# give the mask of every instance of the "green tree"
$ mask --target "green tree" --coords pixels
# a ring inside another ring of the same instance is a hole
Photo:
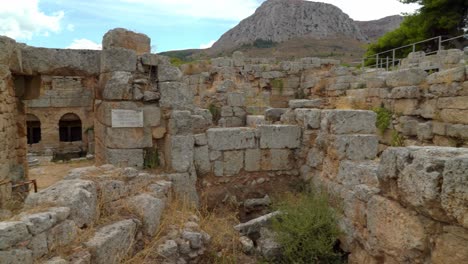
[[[455,36],[463,34],[463,30],[466,25],[468,14],[468,0],[398,0],[403,3],[418,3],[421,7],[413,14],[407,14],[400,27],[393,31],[389,32],[383,36],[375,43],[369,45],[367,52],[368,56],[390,49],[420,41],[429,38],[439,36]],[[405,56],[411,49],[399,51],[398,57]],[[428,45],[436,45],[436,43],[431,43]]]

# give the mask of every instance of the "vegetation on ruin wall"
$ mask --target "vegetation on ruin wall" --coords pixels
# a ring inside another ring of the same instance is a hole
[[[154,169],[160,167],[160,160],[158,150],[156,149],[151,148],[146,150],[144,158],[144,168],[149,169]]]
[[[377,107],[372,110],[377,114],[376,127],[380,130],[378,131],[382,134],[390,127],[392,120],[392,115],[393,115],[391,111],[383,107]]]
[[[463,28],[467,26],[468,22],[467,13],[468,15],[468,5],[466,5],[466,0],[399,0],[403,3],[416,3],[422,6],[416,13],[406,16],[400,27],[393,31],[387,33],[383,36],[375,43],[369,45],[366,56],[370,56],[374,54],[405,45],[420,41],[425,39],[442,35],[446,37],[450,36],[454,37],[463,34]],[[397,56],[404,57],[411,51],[411,47],[407,50],[399,50]],[[430,44],[433,47],[437,45],[435,42]]]
[[[212,103],[208,106],[208,109],[210,112],[212,116],[212,118],[215,123],[217,123],[221,117],[221,111],[220,107],[217,106]]]
[[[273,230],[277,233],[277,241],[282,245],[283,251],[281,263],[342,263],[342,255],[338,252],[334,250],[336,244],[341,233],[337,223],[337,211],[329,206],[329,197],[324,191],[309,191],[303,193],[293,194],[289,194],[276,206],[283,213],[272,221]]]

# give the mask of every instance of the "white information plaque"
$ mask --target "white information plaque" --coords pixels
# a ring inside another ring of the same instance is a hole
[[[113,109],[111,113],[112,123],[112,127],[115,128],[133,128],[142,127],[144,126],[143,121],[143,111],[141,110],[129,110]]]

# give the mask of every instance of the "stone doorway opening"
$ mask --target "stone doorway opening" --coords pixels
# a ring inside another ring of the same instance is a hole
[[[30,145],[35,144],[40,142],[42,137],[41,132],[41,123],[38,117],[34,115],[30,114],[27,114],[26,118],[27,132],[27,144]]]
[[[59,132],[60,142],[71,142],[82,141],[82,123],[80,118],[75,114],[71,113],[66,113],[68,114],[63,115],[60,120],[59,123]]]

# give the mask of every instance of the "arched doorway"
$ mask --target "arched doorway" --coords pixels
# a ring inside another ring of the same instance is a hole
[[[39,143],[41,140],[41,123],[37,116],[36,116],[32,114],[28,114],[26,115],[27,135],[27,144],[29,145]]]
[[[59,123],[59,129],[60,141],[63,142],[69,142],[82,141],[82,123],[80,118],[75,114],[71,113],[66,113],[68,114],[63,115],[60,120]]]

